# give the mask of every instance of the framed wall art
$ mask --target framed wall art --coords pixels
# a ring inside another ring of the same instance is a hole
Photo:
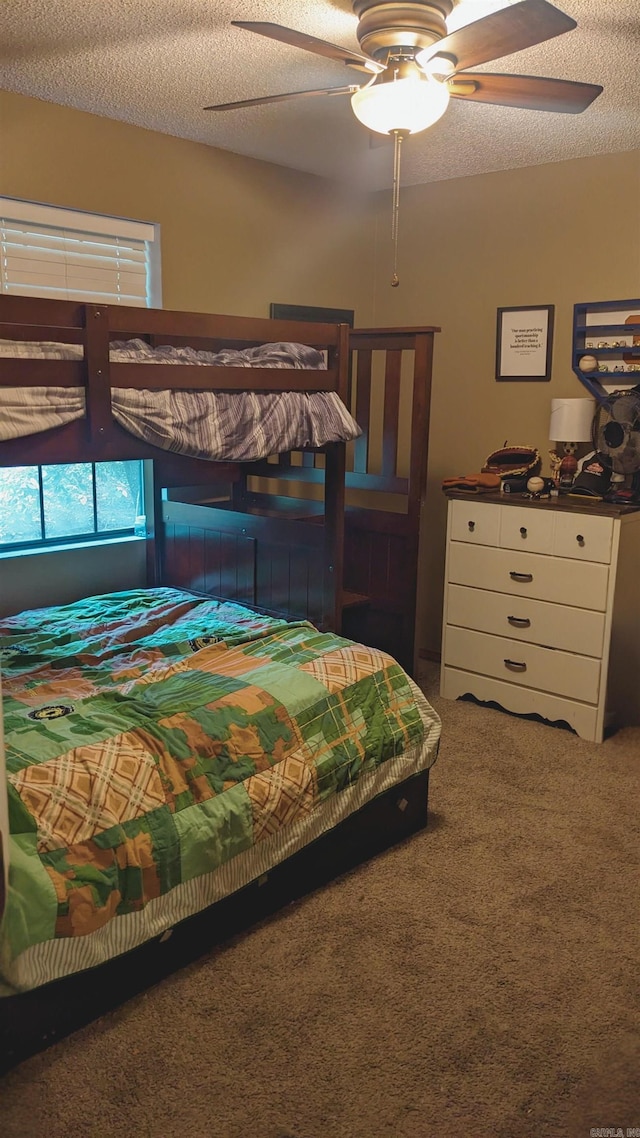
[[[497,309],[496,362],[496,381],[549,381],[551,377],[554,313],[554,305],[535,306],[523,306]]]

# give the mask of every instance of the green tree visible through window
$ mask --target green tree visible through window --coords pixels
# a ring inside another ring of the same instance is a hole
[[[136,516],[142,512],[142,463],[138,461],[117,462],[69,464],[7,468],[0,471],[0,548],[25,547],[78,538],[98,539],[108,534],[133,532]]]

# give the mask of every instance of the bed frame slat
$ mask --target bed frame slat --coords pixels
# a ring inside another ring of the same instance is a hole
[[[269,392],[292,391],[312,392],[319,391],[335,391],[339,383],[336,370],[278,369],[266,367],[243,368],[212,365],[173,364],[169,365],[128,362],[111,363],[111,386],[117,388],[190,390],[231,391],[264,391]]]
[[[372,351],[358,347],[356,366],[356,399],[355,418],[362,431],[362,435],[354,442],[353,463],[353,471],[362,474],[367,474],[369,465],[369,436],[372,370]]]
[[[84,361],[79,361],[14,358],[0,357],[0,387],[27,387],[42,386],[65,387],[85,387],[86,367]]]
[[[402,350],[393,349],[386,351],[382,453],[382,473],[384,477],[395,477],[397,472],[398,434],[400,387],[402,360]]]

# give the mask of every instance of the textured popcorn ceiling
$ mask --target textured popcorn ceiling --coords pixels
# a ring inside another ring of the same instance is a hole
[[[217,114],[201,110],[207,104],[307,88],[349,84],[354,74],[342,65],[230,26],[231,19],[275,21],[358,51],[351,0],[140,0],[0,0],[0,87],[320,175],[350,179],[378,189],[391,184],[391,146],[370,147],[368,132],[354,119],[347,96],[308,99]],[[581,115],[550,114],[453,101],[441,122],[405,143],[403,183],[410,184],[640,148],[640,0],[559,0],[559,6],[577,21],[579,28],[551,41],[484,66],[483,70],[558,77],[602,84],[605,92]]]

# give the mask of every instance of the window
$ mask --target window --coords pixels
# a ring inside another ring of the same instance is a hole
[[[157,227],[152,224],[100,216],[0,197],[0,285],[3,293],[143,306],[160,306],[160,274]]]
[[[96,540],[133,533],[144,510],[142,488],[142,462],[136,461],[85,463],[7,468],[0,471],[0,550],[31,548],[74,541]]]
[[[4,293],[144,306],[161,306],[158,228],[152,224],[85,213],[0,197],[0,290]],[[130,535],[144,512],[142,462],[85,463],[0,469],[0,551],[16,550],[82,540],[104,540],[105,536]]]

